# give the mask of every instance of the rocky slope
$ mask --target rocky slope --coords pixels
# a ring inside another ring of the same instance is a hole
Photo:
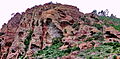
[[[74,6],[59,4],[60,3],[55,4],[51,3],[45,3],[47,4],[31,7],[33,8],[28,8],[26,11],[21,14],[20,13],[16,13],[8,22],[8,23],[3,25],[0,31],[0,58],[3,59],[25,59],[23,58],[32,59],[52,58],[63,59],[74,59],[97,58],[107,58],[105,59],[119,58],[120,48],[120,31],[118,27],[120,22],[116,21],[113,20],[108,17],[99,16],[95,14],[91,13],[83,14],[85,13],[80,12],[78,8]]]

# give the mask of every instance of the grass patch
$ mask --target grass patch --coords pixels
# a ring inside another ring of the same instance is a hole
[[[78,56],[82,57],[80,58],[93,59],[101,59],[108,58],[109,55],[113,55],[116,54],[116,55],[120,53],[120,43],[118,42],[111,42],[107,43],[104,43],[101,45],[97,47],[95,47],[82,51],[81,52]],[[115,58],[115,56],[112,57]]]
[[[80,51],[82,52],[77,56],[83,57],[81,58],[92,59],[104,59],[105,57],[109,57],[107,56],[111,53],[109,52],[113,50],[111,48],[113,47],[109,46],[101,45],[97,47],[94,47],[90,49],[84,51]],[[93,53],[95,54],[92,54]]]
[[[120,31],[120,23],[119,25],[109,24],[109,25],[113,27],[117,30]]]

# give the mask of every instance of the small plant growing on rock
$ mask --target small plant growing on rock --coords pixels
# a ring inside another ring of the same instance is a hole
[[[31,30],[30,30],[28,35],[25,40],[24,43],[26,45],[25,50],[26,52],[30,43],[33,31]]]

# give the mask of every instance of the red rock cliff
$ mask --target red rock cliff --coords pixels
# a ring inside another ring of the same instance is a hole
[[[29,54],[42,49],[46,47],[46,46],[50,46],[52,43],[52,39],[56,37],[62,37],[63,35],[63,30],[62,32],[63,27],[67,26],[63,23],[66,22],[70,22],[70,24],[71,24],[75,23],[73,22],[79,20],[79,18],[83,16],[83,13],[79,12],[79,9],[76,7],[68,5],[56,4],[51,4],[47,3],[47,4],[36,6],[33,7],[28,9],[24,12],[22,14],[18,13],[15,14],[14,17],[11,18],[8,22],[8,23],[3,25],[1,29],[0,36],[0,42],[1,40],[0,45],[1,43],[0,48],[0,58],[5,59],[16,59],[20,56],[18,55],[30,56]],[[30,40],[30,43],[28,45],[24,43],[26,40],[26,39],[31,31],[32,31],[32,36]],[[29,48],[24,48],[27,47]],[[35,47],[36,46],[38,47]]]

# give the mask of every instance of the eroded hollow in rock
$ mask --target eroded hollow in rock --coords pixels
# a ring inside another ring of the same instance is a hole
[[[0,32],[0,36],[4,35],[6,33]]]
[[[106,31],[105,35],[106,33],[108,36],[106,37],[111,38],[119,38],[117,36],[111,33],[109,32],[111,31]]]
[[[47,18],[46,21],[46,25],[51,25],[49,24],[53,21],[52,20],[51,18]]]
[[[5,45],[6,46],[10,47],[12,44],[12,42],[6,42]]]
[[[18,34],[20,38],[24,33],[25,32],[20,32]]]

